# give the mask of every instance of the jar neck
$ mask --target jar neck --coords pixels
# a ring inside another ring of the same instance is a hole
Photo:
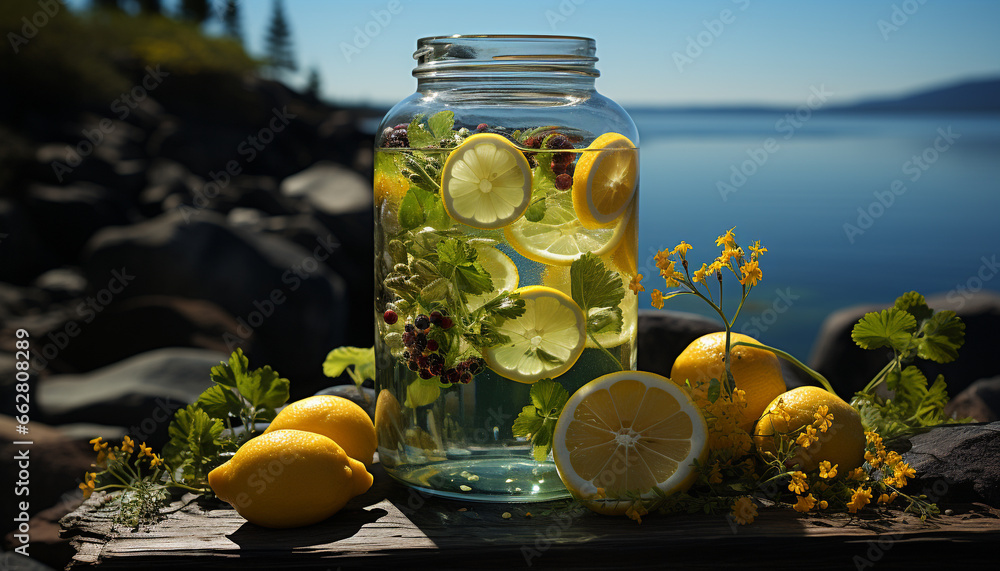
[[[522,94],[578,96],[593,92],[595,79],[600,75],[595,66],[597,59],[595,42],[587,38],[560,36],[505,36],[484,35],[421,38],[414,56],[418,63],[412,74],[418,79],[417,91],[422,93],[441,92],[455,93],[493,92],[500,96]]]

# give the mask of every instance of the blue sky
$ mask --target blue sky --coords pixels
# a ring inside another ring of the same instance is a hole
[[[412,56],[418,37],[459,33],[517,33],[579,35],[596,38],[601,76],[597,84],[599,91],[623,104],[801,104],[812,86],[825,85],[842,103],[871,96],[903,94],[916,89],[977,77],[1000,76],[1000,3],[993,0],[847,0],[838,1],[744,0],[661,1],[631,0],[509,0],[489,2],[438,0],[375,0],[367,1],[285,0],[300,67],[320,69],[324,94],[333,101],[393,103],[415,91]],[[250,51],[260,55],[273,0],[242,0],[244,30]],[[700,35],[702,45],[694,57],[688,55],[689,38],[697,43]],[[678,64],[676,53],[691,58]],[[728,24],[720,19],[726,9]]]

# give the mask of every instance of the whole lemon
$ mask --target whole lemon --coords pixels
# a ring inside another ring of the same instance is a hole
[[[316,395],[292,403],[279,412],[264,433],[286,429],[301,430],[321,434],[331,439],[343,448],[350,457],[363,462],[367,467],[372,464],[377,445],[377,438],[374,424],[366,412],[360,406],[348,399],[331,395]]]
[[[772,400],[786,390],[778,358],[770,351],[751,347],[739,346],[731,350],[731,370],[737,388],[745,391],[746,408],[743,413],[740,428],[748,432],[752,432],[754,423]],[[726,337],[725,331],[703,335],[695,340],[682,351],[675,361],[669,377],[676,383],[683,385],[686,379],[694,386],[709,382],[713,377],[723,382],[725,378],[725,364],[724,360]],[[739,333],[731,333],[731,342],[743,341],[756,342],[753,338]]]
[[[373,478],[362,463],[349,457],[339,445],[325,436],[310,432],[294,430],[278,430],[255,437],[244,444],[230,460],[210,472],[208,476],[209,484],[219,498],[231,504],[239,514],[252,523],[270,528],[284,528],[308,525],[324,520],[339,511],[350,499],[367,491],[373,483]]]
[[[807,447],[799,445],[796,455],[788,464],[800,463],[802,471],[816,470],[820,461],[827,461],[838,466],[838,472],[845,473],[863,464],[866,440],[859,413],[846,402],[830,392],[816,386],[804,386],[789,391],[774,399],[768,406],[756,425],[754,439],[760,453],[775,454],[782,434],[794,444],[797,432],[808,425],[816,429],[816,439]],[[825,416],[819,410],[824,404],[828,408]],[[821,430],[824,423],[828,426],[826,430]]]

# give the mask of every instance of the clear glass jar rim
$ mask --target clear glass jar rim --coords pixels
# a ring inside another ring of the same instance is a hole
[[[600,75],[594,65],[596,61],[596,42],[591,38],[576,36],[542,35],[482,35],[429,36],[419,39],[413,56],[418,65],[413,71],[414,77],[438,77],[445,75],[487,74],[512,72],[521,73],[562,73],[595,77]]]

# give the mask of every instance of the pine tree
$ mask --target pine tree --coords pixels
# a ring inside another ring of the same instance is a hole
[[[319,71],[316,67],[312,67],[307,78],[307,82],[305,88],[305,94],[310,97],[317,100],[320,98],[321,82],[321,77]]]
[[[243,38],[238,4],[237,0],[227,0],[222,17],[224,28],[227,35],[241,42]]]
[[[267,31],[266,42],[268,55],[271,67],[274,71],[276,76],[280,76],[283,70],[295,71],[297,67],[293,54],[290,29],[284,14],[283,4],[281,0],[274,0],[272,18]]]
[[[180,14],[182,18],[196,22],[201,23],[207,20],[209,16],[209,11],[208,0],[182,0],[180,8]]]

